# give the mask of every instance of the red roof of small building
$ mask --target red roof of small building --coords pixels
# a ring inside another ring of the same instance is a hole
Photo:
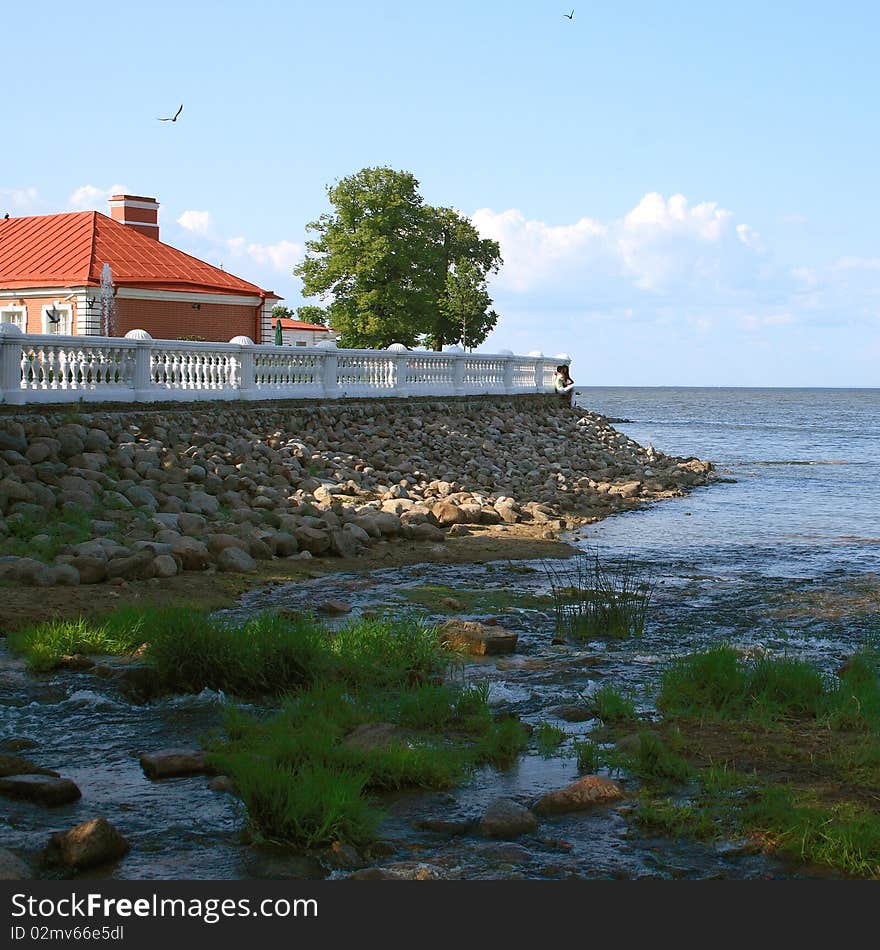
[[[321,332],[332,332],[332,329],[324,326],[309,323],[295,320],[290,318],[278,318],[281,323],[282,329],[289,330],[311,330]]]
[[[106,262],[111,267],[114,285],[146,289],[272,297],[272,293],[157,240],[98,212],[90,211],[15,218],[0,221],[0,288],[19,289],[38,287],[100,286],[102,267]]]

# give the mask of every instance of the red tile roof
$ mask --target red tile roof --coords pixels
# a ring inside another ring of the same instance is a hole
[[[18,289],[37,287],[100,285],[102,267],[106,262],[110,265],[115,285],[148,289],[211,293],[275,296],[257,286],[141,233],[98,212],[78,212],[0,220],[0,288]]]
[[[288,330],[312,330],[320,332],[332,332],[331,328],[323,326],[295,320],[290,318],[279,318],[283,329]]]

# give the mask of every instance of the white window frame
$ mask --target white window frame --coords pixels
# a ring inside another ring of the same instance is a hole
[[[63,302],[59,300],[50,305],[43,305],[41,309],[42,327],[43,334],[47,334],[67,336],[73,335],[73,309],[71,304]],[[53,308],[63,315],[62,316],[58,330],[51,328],[57,325],[51,323],[48,317],[48,311]]]
[[[18,327],[23,333],[27,333],[27,307],[20,305],[0,305],[0,322],[7,322],[12,323]],[[16,318],[12,320],[4,319],[10,314],[15,314]]]

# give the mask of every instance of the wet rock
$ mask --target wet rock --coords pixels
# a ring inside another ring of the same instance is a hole
[[[479,853],[483,859],[494,865],[520,865],[530,863],[533,859],[531,852],[523,846],[511,843],[495,844],[482,845],[479,849]]]
[[[208,781],[208,788],[214,791],[221,792],[234,795],[238,795],[238,789],[234,781],[230,776],[224,775],[219,775]]]
[[[32,880],[34,876],[27,864],[11,852],[4,848],[0,848],[0,880]]]
[[[22,800],[49,807],[56,807],[78,800],[81,796],[81,791],[72,780],[56,777],[27,774],[0,778],[0,795],[13,799]]]
[[[118,860],[129,851],[130,845],[114,826],[103,818],[99,817],[80,824],[64,832],[55,833],[51,837],[44,856],[46,863],[61,866],[69,870],[79,870],[96,867]]]
[[[163,694],[164,686],[159,673],[151,667],[143,665],[130,665],[118,670],[112,668],[102,667],[101,672],[103,676],[103,669],[109,669],[121,692],[128,698],[135,702],[148,702]]]
[[[533,809],[538,815],[554,815],[587,809],[597,805],[607,804],[623,799],[623,792],[618,784],[604,777],[594,775],[583,778],[562,789],[546,793],[534,804]]]
[[[73,671],[85,671],[94,668],[96,664],[92,658],[82,654],[73,654],[69,655],[62,655],[56,664],[57,668]]]
[[[60,774],[52,770],[40,767],[26,758],[10,754],[0,754],[0,777],[31,774],[58,777]]]
[[[37,742],[31,739],[22,737],[10,737],[0,741],[0,752],[7,753],[14,753],[35,748],[39,745]]]
[[[552,715],[565,721],[573,723],[579,723],[588,721],[596,717],[587,707],[575,705],[561,705],[551,708],[549,711]]]
[[[450,620],[440,626],[439,631],[441,643],[450,648],[461,650],[472,655],[495,655],[515,652],[518,635],[499,626],[470,621]]]
[[[324,863],[329,867],[342,870],[352,870],[360,868],[366,863],[361,855],[355,848],[340,841],[334,841],[330,848],[322,852],[321,857]]]
[[[200,750],[170,749],[152,753],[145,753],[140,756],[140,764],[147,777],[153,780],[157,780],[174,777],[181,777],[206,774],[212,774],[213,770],[208,764],[206,751]]]
[[[248,876],[257,880],[313,880],[326,878],[328,873],[327,869],[316,856],[306,855],[281,845],[262,844],[255,847],[245,858]]]
[[[416,828],[452,837],[469,834],[476,830],[480,819],[472,818],[448,819],[439,817],[422,819],[414,823]]]
[[[514,838],[520,835],[534,832],[539,824],[536,817],[531,811],[512,799],[500,798],[491,803],[483,815],[479,825],[479,832],[482,836],[492,838]]]
[[[343,601],[337,600],[331,600],[320,603],[317,607],[318,612],[330,616],[340,616],[350,613],[352,609],[351,605]]]

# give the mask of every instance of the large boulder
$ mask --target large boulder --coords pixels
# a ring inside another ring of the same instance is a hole
[[[246,551],[237,547],[227,547],[222,550],[218,556],[216,562],[219,569],[224,572],[237,573],[254,573],[257,569],[257,564],[255,559]]]
[[[114,826],[104,819],[99,817],[80,824],[66,831],[53,834],[50,839],[45,856],[48,863],[60,865],[70,870],[78,870],[100,866],[117,860],[128,852],[130,845]]]
[[[172,553],[184,571],[201,571],[208,565],[210,558],[209,552],[205,544],[193,537],[182,537],[173,543]]]
[[[618,784],[602,776],[591,775],[583,778],[561,789],[544,794],[533,806],[533,810],[539,815],[553,815],[588,809],[594,806],[608,804],[622,799],[624,793]]]
[[[307,551],[314,556],[319,556],[325,554],[330,550],[331,544],[331,539],[329,531],[307,526],[301,526],[295,530],[294,535],[301,550]]]
[[[12,754],[0,754],[0,778],[15,775],[41,775],[57,777],[59,773],[39,766],[24,757]]]
[[[443,645],[473,655],[493,655],[511,653],[516,649],[518,634],[495,625],[488,625],[477,622],[452,619],[441,625],[439,629],[440,640]]]

